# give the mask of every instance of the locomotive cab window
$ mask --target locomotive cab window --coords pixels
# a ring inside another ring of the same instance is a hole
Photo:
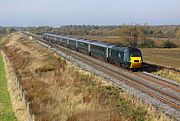
[[[138,50],[134,50],[136,49],[130,51],[130,56],[133,57],[140,57],[141,56],[141,52]]]

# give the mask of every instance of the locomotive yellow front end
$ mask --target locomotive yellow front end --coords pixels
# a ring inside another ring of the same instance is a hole
[[[141,68],[142,66],[142,58],[140,57],[130,57],[130,61],[131,63],[130,68]]]
[[[128,68],[134,69],[138,69],[142,67],[142,63],[143,63],[142,59],[142,55],[140,50],[137,48],[131,48],[130,51],[130,67]]]

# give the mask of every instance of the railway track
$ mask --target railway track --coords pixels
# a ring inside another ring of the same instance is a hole
[[[117,66],[107,63],[101,61],[91,57],[63,47],[53,43],[48,43],[41,38],[37,36],[34,36],[34,37],[42,42],[54,47],[55,48],[83,62],[100,71],[101,71],[106,74],[111,76],[111,77],[115,78],[120,81],[124,82],[124,83],[133,87],[139,90],[164,103],[167,104],[173,108],[177,109],[179,112],[180,108],[180,90],[179,85],[171,82],[162,80],[163,79],[158,79],[149,75],[145,74],[141,72],[128,72],[128,71],[117,67]],[[114,81],[113,83],[116,85],[120,86],[118,82]]]
[[[58,46],[58,48],[62,51],[66,53],[68,53],[68,55],[73,56],[78,59],[85,62],[86,63],[91,66],[94,67],[99,70],[121,81],[122,81],[127,84],[138,89],[139,89],[145,93],[146,93],[154,97],[155,97],[161,101],[165,103],[169,104],[173,107],[179,110],[180,109],[180,105],[179,104],[180,98],[167,93],[162,91],[140,82],[140,81],[130,78],[124,74],[123,74],[119,72],[115,71],[111,68],[106,67],[102,65],[100,65],[82,56],[81,57],[78,53],[78,56],[75,56],[75,53],[72,54],[71,52],[66,52],[69,51],[63,48]],[[118,85],[117,82],[116,85]],[[165,96],[162,96],[163,95]],[[171,98],[173,99],[170,99]]]
[[[180,83],[174,81],[173,83],[172,80],[166,79],[155,75],[151,76],[151,74],[146,72],[143,72],[144,74],[154,78],[162,81],[168,84],[174,85],[175,86],[180,87]]]
[[[161,79],[157,78],[153,76],[150,76],[145,73],[141,73],[143,72],[139,73],[138,74],[138,75],[144,78],[145,78],[145,79],[158,84],[168,88],[170,88],[179,93],[180,91],[180,85],[174,83]]]

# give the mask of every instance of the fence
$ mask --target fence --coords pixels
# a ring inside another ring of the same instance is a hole
[[[9,59],[3,51],[2,52],[4,55],[6,62],[9,66],[8,68],[11,70],[12,74],[12,79],[16,81],[15,82],[17,87],[17,89],[19,92],[20,97],[26,108],[28,116],[28,121],[35,121],[35,117],[34,114],[31,113],[30,106],[30,101],[29,103],[26,99],[26,94],[25,90],[23,90],[22,86],[21,86],[19,81],[13,68],[9,60]]]

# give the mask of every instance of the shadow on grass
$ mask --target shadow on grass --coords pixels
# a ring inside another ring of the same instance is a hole
[[[143,63],[143,66],[141,70],[139,71],[145,71],[150,73],[159,71],[160,70],[165,69],[174,70],[172,71],[180,72],[180,70],[174,68],[170,68],[158,65],[146,63]]]

